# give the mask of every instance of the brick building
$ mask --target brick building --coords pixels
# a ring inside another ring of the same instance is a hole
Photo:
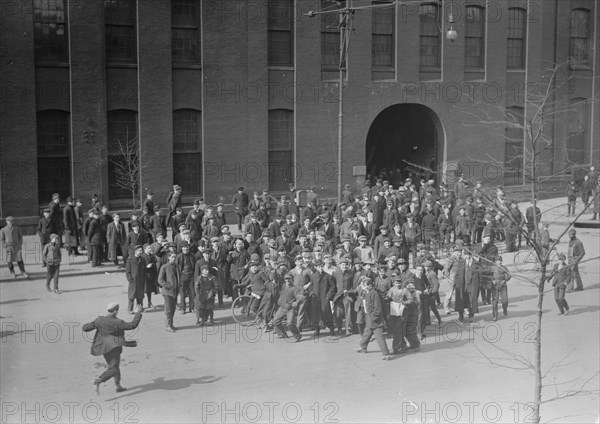
[[[94,192],[113,208],[126,207],[130,194],[115,183],[115,169],[125,159],[119,147],[132,142],[139,153],[142,190],[152,189],[161,203],[174,182],[183,186],[186,201],[202,194],[210,204],[223,194],[228,202],[237,185],[283,193],[291,181],[301,188],[315,183],[324,198],[337,195],[338,84],[339,34],[336,28],[337,13],[308,18],[306,12],[338,7],[329,0],[1,0],[0,122],[1,190],[0,215],[36,216],[53,192],[81,197],[86,205]],[[569,63],[562,72],[573,79],[558,90],[557,98],[574,105],[558,113],[545,131],[555,144],[546,156],[542,173],[559,173],[570,164],[599,162],[600,104],[585,100],[600,98],[598,53],[600,12],[594,0],[443,0],[356,11],[349,52],[344,97],[342,180],[346,183],[360,182],[361,166],[370,171],[403,167],[408,163],[431,165],[446,175],[459,165],[473,177],[484,177],[502,184],[520,183],[518,172],[499,175],[490,165],[490,158],[518,169],[522,154],[522,134],[513,129],[492,132],[488,123],[468,124],[469,108],[490,109],[490,121],[530,113],[524,102],[525,89],[541,82],[548,62]],[[444,36],[451,10],[458,39],[451,45]],[[355,7],[367,4],[365,0],[354,0]]]

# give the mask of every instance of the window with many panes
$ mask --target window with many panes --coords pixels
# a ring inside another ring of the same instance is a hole
[[[173,159],[174,183],[182,186],[186,193],[191,194],[202,194],[202,180],[201,133],[201,112],[191,109],[182,109],[173,111]]]
[[[105,0],[105,28],[106,60],[109,62],[136,63],[137,59],[136,54],[136,39],[135,34],[136,12],[136,4],[135,0]]]
[[[171,0],[172,49],[172,62],[183,62],[200,63],[200,8],[198,0]]]
[[[390,67],[394,66],[394,31],[395,19],[394,21],[395,9],[394,5],[384,7],[375,7],[372,11],[372,65],[375,67]],[[374,2],[375,6],[383,4],[379,2]]]
[[[107,117],[108,170],[109,184],[109,195],[110,199],[131,199],[131,190],[119,184],[119,180],[135,179],[139,179],[139,167],[137,119],[137,112],[129,110],[116,110],[108,112]],[[137,176],[135,170],[138,169]]]
[[[485,13],[484,8],[477,6],[467,6],[465,9],[466,14],[465,35],[465,68],[482,69],[484,68],[485,55]]]
[[[70,187],[70,160],[69,137],[69,113],[57,110],[49,110],[37,112],[37,145],[38,177],[38,198],[42,203],[50,201],[53,193],[56,192],[65,197],[72,194]]]
[[[524,129],[524,107],[514,106],[506,109],[505,116],[506,122],[511,124],[506,126],[505,133],[505,178],[511,178],[516,177],[522,173],[523,159]]]
[[[339,68],[340,62],[340,42],[339,19],[339,15],[336,13],[328,13],[320,15],[321,23],[321,62],[322,68],[336,69]],[[332,0],[321,0],[321,11],[328,11],[337,9],[342,7],[342,3]]]
[[[586,150],[588,111],[587,103],[588,103],[586,99],[578,98],[571,101],[568,113],[568,132],[567,155],[568,161],[572,163],[584,163],[586,160],[585,154]]]
[[[66,13],[64,0],[33,0],[33,25],[34,35],[35,57],[36,61],[61,62],[68,62],[67,34]]]
[[[527,13],[525,9],[521,8],[508,8],[508,27],[507,50],[507,69],[525,69],[526,45],[526,19]]]
[[[293,15],[294,13],[293,0],[269,0],[268,7],[268,64],[271,66],[293,66]]]
[[[269,165],[269,190],[288,190],[288,184],[294,182],[295,174],[295,169],[293,165],[293,147],[294,143],[293,122],[293,111],[281,109],[269,111],[268,133]]]
[[[440,10],[441,8],[439,4],[425,4],[420,6],[420,64],[421,68],[439,68],[441,65],[441,34],[440,30],[441,26],[441,15]]]
[[[590,11],[586,9],[575,9],[571,11],[570,54],[574,64],[587,65],[589,64],[590,54],[589,50],[590,24]]]

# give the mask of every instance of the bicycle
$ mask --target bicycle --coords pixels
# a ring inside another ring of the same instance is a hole
[[[520,250],[516,252],[513,258],[513,262],[516,271],[523,272],[536,272],[540,271],[541,267],[535,250],[531,248],[526,250]],[[558,261],[558,253],[555,246],[551,251],[548,260],[547,267],[549,270],[551,266]],[[530,266],[530,264],[535,264],[535,266]]]
[[[243,326],[250,326],[259,323],[257,308],[254,308],[255,302],[260,302],[260,297],[252,293],[251,289],[247,288],[244,294],[237,297],[233,302],[231,308],[232,316],[235,322]]]

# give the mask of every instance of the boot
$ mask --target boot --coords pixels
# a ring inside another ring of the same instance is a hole
[[[503,303],[502,308],[503,306],[503,314],[506,318],[507,314],[507,308],[508,304],[507,303]]]
[[[211,309],[208,313],[208,321],[207,325],[214,325],[214,310]]]

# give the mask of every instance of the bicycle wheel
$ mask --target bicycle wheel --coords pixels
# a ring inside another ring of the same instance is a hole
[[[232,316],[235,322],[243,326],[246,326],[254,324],[256,320],[256,314],[251,311],[252,296],[248,295],[243,295],[236,298],[233,302],[231,308],[232,312]]]
[[[536,270],[534,264],[538,262],[534,252],[530,250],[519,250],[514,256],[513,263],[516,270],[520,272],[532,271]]]

